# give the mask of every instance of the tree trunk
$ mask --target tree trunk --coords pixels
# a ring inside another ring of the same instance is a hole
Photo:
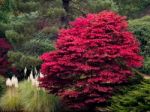
[[[69,13],[69,5],[71,0],[62,0],[63,5],[62,3],[64,9],[66,13],[66,15],[62,16],[61,19],[62,25],[63,23],[66,27],[67,26],[69,22],[68,11]]]
[[[68,14],[69,9],[69,5],[71,0],[62,0],[63,6],[63,7]]]

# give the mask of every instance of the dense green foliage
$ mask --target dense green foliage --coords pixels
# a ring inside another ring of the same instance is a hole
[[[9,51],[8,55],[9,57],[9,61],[14,63],[12,63],[12,66],[19,68],[23,68],[26,67],[30,68],[32,66],[30,65],[35,66],[40,65],[40,61],[41,62],[38,58],[38,57],[27,55],[22,54],[21,52],[17,52]]]
[[[4,37],[5,30],[9,27],[8,26],[6,23],[8,23],[9,19],[9,15],[11,11],[11,6],[12,6],[10,2],[10,0],[1,0],[0,3],[0,36]]]
[[[48,36],[46,36],[46,38],[39,36],[38,32],[37,23],[38,14],[36,11],[37,8],[35,8],[31,5],[37,6],[38,4],[39,3],[28,1],[20,1],[14,0],[15,4],[16,3],[12,14],[9,16],[9,20],[8,24],[2,25],[5,27],[6,25],[6,28],[3,28],[3,32],[4,32],[6,37],[9,41],[13,47],[13,51],[10,51],[8,54],[9,59],[13,64],[13,66],[18,67],[16,68],[21,69],[27,66],[27,67],[36,66],[40,65],[40,62],[38,58],[38,55],[43,53],[44,52],[48,51],[53,50],[53,45],[48,41],[50,41]],[[27,8],[28,10],[28,11],[26,10]],[[16,14],[17,12],[17,16]]]
[[[115,0],[113,1],[117,4],[119,13],[123,15],[125,15],[129,18],[134,18],[138,17],[141,12],[150,5],[150,1],[148,0]]]
[[[150,80],[146,80],[144,81],[140,84],[129,87],[124,90],[122,90],[121,94],[113,97],[111,103],[110,109],[114,112],[146,112],[150,111]]]
[[[12,8],[12,4],[11,0],[1,0],[0,3],[0,22],[7,22],[8,18],[8,15]]]
[[[150,16],[146,16],[140,19],[130,20],[129,23],[130,29],[135,35],[137,39],[138,37],[138,41],[139,39],[141,43],[141,52],[142,50],[141,54],[144,56],[145,60],[144,63],[144,67],[142,68],[142,72],[147,73],[145,74],[150,74]]]
[[[112,0],[89,0],[85,2],[86,1],[80,0],[74,0],[70,3],[70,7],[71,9],[69,11],[69,15],[73,18],[74,18],[78,17],[82,15],[83,17],[85,14],[92,13],[97,13],[103,10],[109,10],[118,11],[118,7],[114,1]]]

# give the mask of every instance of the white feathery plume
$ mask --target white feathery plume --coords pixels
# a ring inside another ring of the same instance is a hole
[[[31,81],[35,78],[33,76],[33,72],[32,70],[29,77]]]
[[[24,70],[24,74],[25,76],[27,72],[27,68],[25,66]]]
[[[32,84],[32,86],[34,86],[39,87],[39,83],[38,79],[39,77],[38,76],[36,77],[31,80]]]
[[[13,76],[11,80],[11,81],[14,86],[14,87],[18,88],[18,78],[14,76]]]
[[[11,87],[13,85],[11,80],[12,79],[8,78],[6,80],[6,86]]]
[[[16,77],[14,75],[11,79],[13,86],[15,82],[16,81]]]
[[[43,78],[44,76],[40,71],[40,78]]]
[[[36,81],[37,80],[33,79],[30,81],[32,82],[32,86],[35,86],[36,85]]]
[[[35,80],[35,86],[38,87],[39,87],[39,81],[37,80]]]
[[[38,72],[36,68],[37,67],[34,68],[35,74],[38,74]]]
[[[37,76],[36,75],[35,80],[38,80],[39,76]]]

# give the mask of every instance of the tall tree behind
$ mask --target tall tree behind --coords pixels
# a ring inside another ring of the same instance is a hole
[[[13,12],[9,18],[9,24],[6,24],[9,26],[5,32],[6,37],[12,45],[13,46],[13,50],[8,52],[8,56],[10,61],[14,64],[11,65],[14,66],[21,70],[25,67],[32,68],[30,67],[35,67],[40,65],[40,61],[37,57],[43,53],[43,52],[50,51],[54,49],[51,41],[52,40],[57,37],[57,31],[59,28],[64,26],[61,21],[61,18],[66,15],[65,9],[63,8],[62,1],[60,0],[50,1],[42,0],[36,1],[38,0],[26,0],[28,1],[20,0],[13,0]]]
[[[9,21],[9,14],[10,14],[13,12],[11,11],[12,7],[12,1],[10,0],[0,0],[0,75],[2,75],[6,76],[8,74],[12,73],[12,69],[13,70],[10,65],[10,61],[9,63],[8,60],[7,54],[8,50],[12,49],[12,47],[5,37],[5,30],[9,28],[11,26],[7,25]]]

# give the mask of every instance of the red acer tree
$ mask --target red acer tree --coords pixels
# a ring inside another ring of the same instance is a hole
[[[1,38],[0,39],[0,75],[2,75],[6,74],[6,73],[10,67],[10,64],[7,60],[7,51],[11,49],[11,48],[10,44],[5,40],[7,39]]]
[[[41,86],[45,88],[50,92],[60,96],[69,106],[70,108],[74,108],[78,109],[91,106],[97,104],[105,102],[109,98],[110,98],[114,89],[114,85],[117,85],[128,81],[129,78],[134,75],[131,70],[131,68],[137,68],[142,66],[143,58],[139,54],[140,50],[139,43],[131,32],[128,31],[128,25],[126,21],[125,17],[122,17],[115,13],[110,11],[104,11],[97,14],[90,14],[85,18],[81,17],[70,23],[70,28],[61,30],[58,39],[56,43],[56,50],[51,52],[46,53],[41,56],[43,63],[41,67],[41,71],[44,75],[44,77],[40,79]]]

